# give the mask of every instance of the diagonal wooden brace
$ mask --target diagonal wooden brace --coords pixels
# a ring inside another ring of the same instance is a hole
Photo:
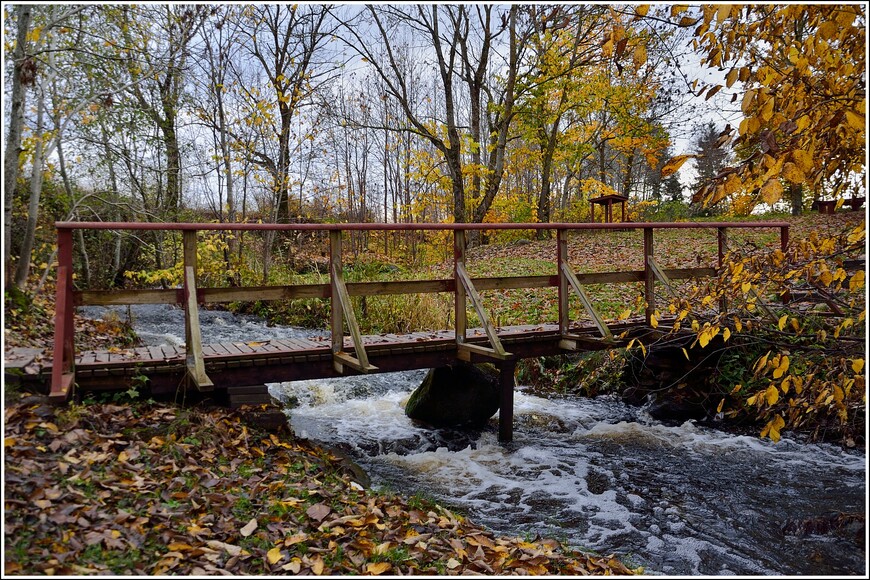
[[[214,390],[214,384],[205,372],[204,357],[202,347],[201,332],[196,297],[195,266],[185,265],[185,290],[186,294],[185,309],[186,351],[186,363],[187,375],[199,391],[210,391]]]
[[[343,277],[341,257],[341,231],[330,231],[331,251],[331,278],[333,321],[333,361],[334,367],[337,372],[343,373],[345,365],[361,373],[366,373],[378,370],[376,366],[370,364],[364,345],[359,327]],[[347,326],[352,338],[356,358],[343,351],[343,330],[342,317]]]
[[[463,343],[458,344],[458,351],[461,359],[469,360],[472,352],[493,358],[503,360],[513,356],[506,352],[487,314],[480,297],[469,276],[463,263],[459,262],[455,264],[456,275],[472,304],[484,329],[492,349]]]
[[[659,266],[653,257],[651,255],[647,257],[648,266],[657,280],[662,283],[670,295],[679,301],[680,297],[674,288],[669,278]]]
[[[609,342],[613,342],[613,337],[612,333],[582,287],[572,269],[568,263],[564,262],[561,265],[562,273],[578,295],[584,307],[598,329],[602,336],[604,341]]]

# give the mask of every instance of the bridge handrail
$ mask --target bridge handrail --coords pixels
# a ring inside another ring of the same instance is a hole
[[[669,285],[669,280],[710,276],[717,272],[711,268],[661,269],[654,259],[654,233],[655,229],[716,229],[718,244],[717,268],[721,269],[726,249],[728,229],[779,228],[781,250],[787,249],[790,223],[783,221],[760,221],[756,222],[635,222],[611,223],[344,223],[318,224],[75,222],[57,222],[58,242],[58,271],[54,355],[50,397],[67,400],[75,381],[75,358],[73,312],[77,304],[179,303],[185,307],[185,330],[189,375],[196,387],[206,391],[213,386],[205,371],[197,314],[198,303],[240,300],[246,294],[256,290],[257,299],[282,299],[298,297],[322,297],[331,299],[332,351],[336,370],[343,373],[345,366],[362,373],[377,369],[368,363],[349,296],[412,293],[450,292],[454,293],[455,335],[458,356],[466,360],[489,358],[510,361],[513,357],[502,346],[494,327],[489,321],[478,294],[479,289],[558,287],[560,346],[568,350],[576,348],[578,337],[569,334],[568,296],[572,288],[580,295],[582,304],[601,332],[603,340],[612,340],[612,335],[582,289],[583,284],[600,283],[645,282],[646,316],[649,324],[655,310],[655,281]],[[196,231],[325,231],[330,233],[330,282],[326,284],[237,288],[197,288]],[[80,229],[107,230],[158,230],[183,232],[184,286],[178,290],[76,291],[73,287],[73,231]],[[342,274],[341,244],[343,231],[452,231],[454,247],[453,279],[440,280],[345,283]],[[557,230],[556,274],[552,276],[518,276],[487,278],[470,278],[465,267],[466,231]],[[643,230],[644,270],[575,274],[568,263],[567,233],[579,230]],[[466,302],[470,300],[485,328],[491,348],[466,343]],[[344,352],[344,329],[347,323],[356,357]],[[723,301],[719,307],[724,310],[728,307]]]
[[[789,222],[782,221],[732,222],[630,222],[608,223],[349,223],[334,223],[316,224],[312,223],[286,224],[244,223],[213,223],[195,222],[191,223],[133,222],[66,222],[55,222],[56,229],[137,230],[186,230],[203,231],[207,230],[254,231],[408,231],[450,231],[547,230],[582,230],[671,229],[758,228],[789,228]]]

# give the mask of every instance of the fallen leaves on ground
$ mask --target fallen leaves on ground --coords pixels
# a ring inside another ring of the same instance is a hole
[[[5,412],[5,573],[10,574],[140,574],[169,575],[242,574],[357,574],[380,575],[433,574],[459,575],[478,574],[629,574],[633,572],[614,558],[593,556],[566,549],[553,539],[501,538],[442,507],[417,499],[363,491],[342,469],[336,459],[327,452],[284,431],[272,435],[247,427],[239,413],[220,409],[186,409],[159,404],[69,406],[64,408],[24,403],[8,405]]]

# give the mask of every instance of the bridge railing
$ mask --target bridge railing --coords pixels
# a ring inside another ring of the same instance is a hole
[[[672,280],[714,276],[723,264],[729,228],[779,228],[782,251],[788,246],[789,226],[787,222],[636,223],[458,224],[268,224],[57,222],[58,260],[54,351],[50,397],[63,400],[67,399],[75,381],[75,348],[73,315],[75,307],[86,305],[179,304],[185,308],[185,331],[188,377],[199,390],[209,390],[214,387],[205,370],[198,316],[198,304],[259,300],[283,300],[299,298],[330,298],[333,365],[340,374],[349,368],[362,373],[377,370],[368,360],[350,297],[446,292],[454,294],[454,328],[458,357],[465,360],[485,358],[508,362],[514,358],[503,346],[478,293],[483,290],[558,287],[558,322],[561,338],[560,347],[566,350],[576,349],[580,341],[590,340],[570,333],[569,294],[573,289],[600,333],[602,341],[612,341],[613,335],[583,288],[590,284],[644,282],[645,313],[648,324],[656,309],[655,286],[656,280],[668,286]],[[198,288],[196,237],[198,231],[328,231],[330,245],[329,264],[330,283],[228,288]],[[99,290],[74,290],[73,263],[73,233],[75,229],[144,231],[149,230],[182,231],[184,285],[179,289]],[[342,240],[345,232],[364,231],[453,231],[453,278],[411,281],[344,282],[342,260]],[[556,275],[488,277],[471,278],[466,266],[467,232],[476,230],[556,230]],[[641,230],[643,234],[643,269],[576,274],[568,259],[568,232],[581,230]],[[718,244],[717,267],[664,269],[655,258],[654,231],[669,229],[716,229]],[[470,302],[489,340],[489,346],[467,343],[467,308]],[[351,339],[354,353],[345,352],[344,344],[345,326]]]

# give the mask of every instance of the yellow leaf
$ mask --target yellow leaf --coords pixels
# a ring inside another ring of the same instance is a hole
[[[726,87],[729,88],[735,83],[738,77],[738,69],[732,68],[726,76]]]
[[[768,121],[772,118],[774,110],[775,98],[771,96],[767,98],[767,99],[761,109],[760,116],[763,121]]]
[[[778,324],[778,328],[781,332],[784,328],[786,323],[787,323],[788,315],[784,315],[779,319]]]
[[[778,401],[779,397],[779,391],[774,385],[770,385],[764,394],[765,400],[768,405],[773,405]]]
[[[759,360],[756,364],[755,369],[756,373],[762,370],[766,367],[770,353],[770,351],[767,351],[769,352],[759,359]]]
[[[634,67],[638,68],[645,64],[647,60],[647,51],[645,45],[639,44],[635,49],[632,55]]]
[[[835,35],[839,32],[839,28],[836,22],[832,20],[828,20],[821,23],[818,28],[817,35],[821,38],[825,39],[829,39]]]
[[[717,413],[719,413],[721,412],[725,402],[725,398],[723,397],[717,407]]]
[[[324,567],[324,563],[323,559],[319,556],[315,556],[311,562],[311,568],[314,574],[319,576],[323,573]]]
[[[865,274],[864,270],[858,270],[852,278],[850,279],[849,286],[850,291],[854,291],[859,289],[863,287],[864,285]]]
[[[16,442],[16,439],[12,437],[6,437],[4,440],[4,447],[10,447],[15,446]]]
[[[784,427],[785,423],[781,416],[777,415],[765,426],[761,433],[761,437],[768,436],[773,442],[777,442],[781,439],[780,432],[781,428]]]
[[[741,284],[741,290],[743,294],[744,294],[748,293],[751,288],[751,283],[749,282],[745,282]]]
[[[730,337],[731,333],[730,329],[726,327],[723,331],[723,342],[727,342]]]
[[[758,396],[757,394],[747,398],[747,401],[746,401],[748,405],[753,405],[756,403]]]
[[[801,150],[796,150],[792,152],[792,158],[799,169],[805,173],[810,172],[814,166],[813,156],[809,152]]]
[[[716,20],[720,23],[727,19],[730,15],[731,9],[731,5],[720,5],[717,10],[716,16]]]
[[[807,178],[804,172],[794,163],[790,162],[786,162],[783,166],[782,175],[785,179],[795,184],[800,184],[806,182]]]
[[[795,376],[796,377],[791,377],[792,379],[792,383],[797,394],[799,395],[802,393],[803,389],[803,379]]]
[[[656,315],[650,315],[650,326],[654,329],[658,327],[658,322],[655,316]]]
[[[858,359],[853,359],[851,367],[854,373],[857,374],[861,373],[864,365],[864,361],[863,357]]]
[[[744,114],[748,114],[753,102],[755,95],[757,91],[753,90],[748,90],[744,95],[741,104],[741,109]],[[743,131],[740,132],[743,133]]]
[[[781,389],[784,394],[787,394],[789,390],[790,386],[790,377],[785,377],[787,378],[784,378],[780,386]]]
[[[366,569],[367,573],[374,575],[379,575],[391,569],[392,565],[388,562],[379,562],[375,563],[370,563],[366,565]]]
[[[773,373],[773,378],[778,379],[782,377],[788,370],[790,363],[788,356],[782,356],[780,362],[780,363]]]
[[[687,360],[690,360],[690,358],[685,348],[682,348],[682,351]]]
[[[846,110],[845,114],[848,125],[854,129],[860,131],[864,129],[865,125],[864,116],[854,111]]]
[[[662,169],[661,172],[662,177],[667,177],[677,172],[680,168],[688,159],[697,157],[696,155],[687,154],[676,156],[668,160]]]
[[[835,385],[833,388],[833,393],[834,401],[841,404],[845,397],[843,389],[839,386]]]
[[[646,16],[648,12],[650,6],[648,5],[639,5],[635,7],[635,12],[637,16],[642,17]]]
[[[710,338],[710,333],[706,328],[698,337],[699,343],[703,349],[709,344]]]
[[[773,205],[782,198],[783,189],[779,179],[775,177],[767,180],[761,190],[761,196],[763,201],[769,205]]]
[[[830,286],[833,281],[833,276],[830,271],[826,270],[820,275],[819,279],[821,283],[825,286]]]
[[[267,561],[273,565],[282,559],[284,555],[282,553],[279,547],[274,547],[267,552]]]

